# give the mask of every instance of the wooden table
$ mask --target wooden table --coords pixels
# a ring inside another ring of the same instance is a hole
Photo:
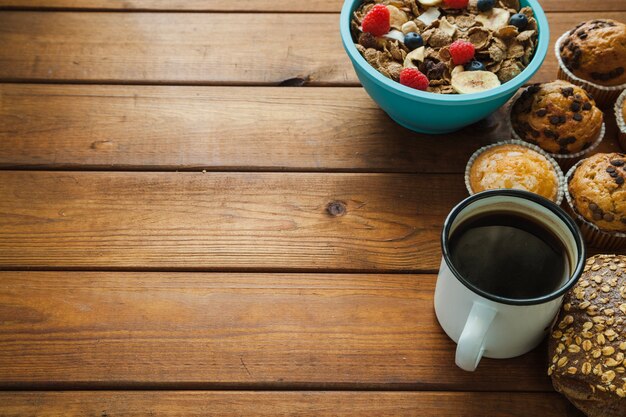
[[[341,46],[338,31],[339,0],[0,0],[0,317],[0,416],[88,416],[224,416],[247,415],[523,417],[580,416],[551,386],[545,372],[545,346],[519,358],[505,361],[484,360],[477,373],[466,373],[453,366],[454,345],[438,327],[431,304],[440,255],[439,238],[442,221],[452,206],[466,196],[461,173],[471,152],[507,134],[500,114],[454,135],[426,137],[399,128],[381,112],[360,87]],[[554,38],[579,21],[599,16],[626,21],[624,0],[544,0]],[[551,52],[535,81],[553,80],[557,69]],[[612,120],[603,150],[617,150]]]

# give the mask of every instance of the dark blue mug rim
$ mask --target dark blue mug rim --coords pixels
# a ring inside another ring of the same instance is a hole
[[[489,300],[504,304],[524,306],[542,304],[558,298],[563,295],[576,284],[582,274],[586,259],[586,251],[583,239],[579,228],[567,213],[553,202],[536,194],[520,190],[501,189],[485,191],[469,196],[454,207],[445,220],[441,236],[441,245],[444,259],[449,269],[461,283],[473,292]],[[576,243],[578,256],[575,268],[566,284],[552,292],[535,298],[517,299],[499,296],[485,291],[465,279],[452,264],[449,247],[449,236],[452,225],[459,214],[468,206],[477,201],[495,196],[506,196],[529,200],[546,208],[558,217],[567,227],[572,234]]]

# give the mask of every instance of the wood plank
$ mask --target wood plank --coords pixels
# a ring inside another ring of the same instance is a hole
[[[524,356],[509,360],[483,360],[475,374],[462,371],[454,365],[454,344],[438,326],[433,309],[434,275],[275,274],[68,272],[0,272],[0,388],[90,389],[159,388],[210,389],[214,388],[387,389],[534,391],[552,391],[545,371],[547,360],[545,345]]]
[[[236,2],[220,0],[126,0],[122,2],[117,0],[0,0],[0,8],[13,9],[72,10],[119,10],[142,11],[193,11],[204,12],[235,11],[284,12],[340,12],[342,2],[338,0],[295,1],[291,0],[240,0]]]
[[[401,128],[385,115],[361,88],[296,88],[104,86],[2,84],[0,90],[0,167],[92,168],[107,169],[208,169],[247,170],[251,169],[425,172],[462,172],[471,153],[484,144],[507,136],[507,125],[502,122],[444,136],[420,135]]]
[[[438,173],[462,173],[471,154],[479,147],[508,137],[509,128],[506,122],[506,107],[488,120],[449,135],[422,135],[411,132],[397,125],[382,112],[362,89],[341,87],[289,89],[274,87],[107,86],[0,84],[0,167],[8,168],[151,170],[249,170]],[[616,126],[610,111],[607,115],[607,134],[602,151],[618,151]]]
[[[322,14],[259,14],[128,13],[6,12],[1,12],[0,20],[0,79],[9,81],[30,80],[54,80],[91,82],[225,84],[233,83],[254,84],[275,84],[294,78],[310,79],[312,84],[338,84],[357,85],[356,78],[341,45],[337,29],[337,16]],[[262,41],[252,42],[241,37],[241,33],[262,34]],[[312,33],[319,34],[320,39],[311,38]]]
[[[6,417],[29,415],[43,417],[74,416],[143,416],[148,415],[171,416],[273,416],[364,417],[368,416],[385,417],[474,417],[478,415],[494,417],[524,417],[531,416],[554,417],[583,417],[559,394],[497,393],[366,392],[279,392],[149,391],[129,392],[111,391],[89,392],[79,391],[75,392],[32,392],[0,393],[0,412]]]
[[[289,80],[312,85],[357,85],[358,81],[339,39],[336,14],[263,14],[256,15],[232,13],[221,14],[157,13],[120,13],[14,12],[0,12],[0,81],[49,81],[107,83],[233,84],[275,85]],[[580,21],[596,17],[598,12],[549,14],[553,39]],[[556,62],[551,53],[534,80],[539,81],[552,80],[556,75]],[[236,33],[243,24],[247,33],[264,33],[263,42],[240,42]],[[626,12],[604,12],[603,17],[626,21]],[[277,27],[282,30],[267,30]]]
[[[432,271],[437,269],[440,260],[439,233],[445,214],[467,194],[461,177],[457,175],[221,173],[139,173],[6,171],[0,173],[0,257],[0,268],[126,268],[137,269],[188,268],[205,270],[250,269],[381,271]],[[336,204],[335,216],[329,213],[330,204]]]
[[[341,0],[310,0],[306,1],[270,0],[241,0],[236,2],[219,0],[127,0],[122,2],[115,0],[0,0],[0,8],[12,9],[77,10],[110,10],[155,11],[222,11],[301,12],[339,12],[343,3]],[[604,0],[599,3],[586,0],[542,0],[541,4],[545,11],[555,12],[562,11],[566,12],[577,11],[622,11],[626,9],[622,0]]]

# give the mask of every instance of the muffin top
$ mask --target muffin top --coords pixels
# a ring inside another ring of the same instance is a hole
[[[618,21],[607,19],[597,19],[581,23],[568,33],[560,46],[560,53],[563,64],[576,76],[596,84],[607,86],[626,84],[626,25]]]
[[[626,383],[623,378],[626,371],[626,297],[626,255],[596,255],[587,260],[582,276],[577,284],[564,298],[564,302],[549,339],[550,364],[548,370],[556,389],[567,396],[576,406],[591,416],[613,416],[622,415],[626,404],[622,399],[626,397]]]
[[[511,115],[511,119],[514,130],[521,139],[539,146],[546,151],[553,154],[571,154],[579,152],[591,146],[597,139],[602,127],[603,119],[603,114],[596,106],[594,101],[585,90],[566,81],[560,80],[548,83],[531,85],[524,91],[514,104]]]
[[[619,153],[598,153],[582,161],[574,171],[569,180],[568,188],[575,211],[588,221],[596,225],[601,229],[607,231],[626,232],[626,155]]]
[[[491,189],[519,189],[529,191],[540,195],[553,201],[557,201],[559,188],[559,177],[552,163],[543,155],[525,146],[514,144],[504,144],[491,147],[480,153],[471,165],[469,175],[471,189],[475,193]]]

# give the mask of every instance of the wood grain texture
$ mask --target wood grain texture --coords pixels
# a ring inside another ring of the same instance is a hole
[[[291,0],[241,0],[237,1],[211,0],[127,0],[123,1],[115,0],[0,0],[0,8],[13,9],[74,10],[118,10],[141,11],[196,11],[200,12],[239,11],[282,12],[339,12],[342,2],[338,0],[295,1]]]
[[[226,87],[107,86],[0,84],[0,168],[26,168],[132,170],[226,170],[320,171],[432,173],[462,173],[471,154],[479,147],[509,137],[506,107],[487,120],[452,134],[435,136],[414,133],[397,125],[360,89],[337,87],[320,88]],[[607,136],[599,151],[618,151],[616,126],[612,114],[607,112]]]
[[[386,116],[361,88],[202,87],[104,86],[1,84],[0,89],[0,167],[27,167],[123,169],[162,169],[328,170],[418,172],[462,172],[471,153],[483,144],[508,136],[504,116],[492,120],[493,124],[469,128],[462,132],[443,136],[420,135],[402,128]]]
[[[177,268],[211,270],[287,269],[291,270],[402,271],[434,271],[439,265],[439,234],[445,214],[466,195],[462,179],[457,175],[209,173],[137,173],[6,171],[0,173],[0,268]],[[333,215],[328,211],[331,203],[337,203]]]
[[[433,309],[435,275],[269,274],[144,273],[99,272],[0,272],[0,388],[147,388],[260,388],[354,389],[361,388],[392,389],[532,391],[551,391],[550,382],[544,371],[548,360],[545,345],[519,358],[508,360],[484,360],[475,374],[462,371],[454,363],[455,345],[439,327]]]
[[[334,14],[252,14],[126,13],[2,12],[0,16],[0,81],[50,81],[104,83],[232,84],[276,85],[283,82],[316,85],[358,85],[358,80],[342,47],[338,32],[338,16]],[[596,12],[549,14],[553,41],[562,33],[579,22],[599,16]],[[547,59],[533,81],[546,81],[556,78],[557,65],[551,48]],[[237,35],[243,25],[247,33],[264,33],[263,42],[242,42]],[[626,21],[626,12],[604,12],[603,17]],[[267,30],[278,27],[282,30]]]
[[[495,393],[370,392],[274,392],[162,391],[158,392],[150,391],[129,392],[111,391],[89,392],[80,391],[76,392],[36,392],[0,393],[0,413],[6,417],[15,417],[27,415],[42,417],[81,416],[137,416],[154,415],[170,417],[179,416],[273,416],[362,417],[372,416],[379,417],[474,417],[478,416],[501,417],[526,417],[531,416],[554,417],[584,417],[557,394]]]
[[[321,14],[259,14],[115,13],[18,12],[2,12],[0,19],[0,79],[14,81],[27,79],[36,80],[86,81],[91,82],[225,84],[276,84],[295,78],[315,84],[338,84],[357,85],[356,77],[342,48],[338,32],[338,16]],[[257,42],[242,38],[241,33],[264,34]],[[314,33],[321,38],[310,37]]]
[[[15,9],[36,9],[59,10],[67,9],[78,10],[119,10],[140,11],[144,10],[165,11],[248,11],[315,12],[339,12],[343,3],[341,0],[312,0],[308,1],[270,0],[243,0],[235,1],[213,0],[127,0],[123,1],[115,0],[0,0],[0,8]],[[625,9],[624,3],[620,0],[604,0],[600,2],[585,0],[542,0],[541,5],[545,11],[617,11]]]

